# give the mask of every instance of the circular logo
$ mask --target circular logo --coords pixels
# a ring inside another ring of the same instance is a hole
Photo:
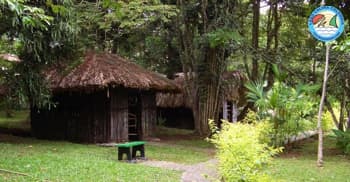
[[[337,8],[330,6],[321,6],[313,11],[308,20],[308,26],[311,33],[315,38],[321,41],[326,42],[331,41],[336,39],[343,33],[344,29],[344,18],[342,14]]]

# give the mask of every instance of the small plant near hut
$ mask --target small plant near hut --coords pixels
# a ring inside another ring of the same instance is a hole
[[[263,168],[269,164],[272,160],[272,156],[273,156],[281,152],[282,148],[275,148],[269,147],[265,140],[261,140],[262,129],[266,127],[258,127],[253,124],[237,123],[233,124],[223,120],[222,129],[218,130],[212,123],[211,128],[214,133],[210,140],[216,147],[218,149],[217,154],[219,161],[219,171],[224,181],[256,182],[267,181],[271,181],[270,177],[264,173]]]

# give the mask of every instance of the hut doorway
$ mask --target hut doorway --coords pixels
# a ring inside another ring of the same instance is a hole
[[[141,133],[141,116],[142,112],[141,105],[141,99],[138,93],[129,93],[128,98],[128,137],[129,141],[134,141],[139,140],[142,138]]]

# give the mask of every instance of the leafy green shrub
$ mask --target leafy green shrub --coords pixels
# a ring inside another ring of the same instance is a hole
[[[305,85],[299,84],[294,88],[280,81],[276,81],[270,90],[265,91],[263,82],[250,82],[245,85],[248,90],[247,97],[249,101],[254,103],[257,110],[258,120],[269,121],[273,126],[273,131],[271,137],[272,146],[283,146],[290,137],[295,136],[302,132],[316,128],[310,128],[313,124],[312,120],[317,113],[317,103],[312,96],[319,87],[318,85]]]
[[[322,115],[322,130],[325,132],[331,131],[331,130],[335,128],[335,127],[331,113],[328,111],[324,111]],[[305,127],[306,130],[315,130],[317,127],[317,115],[314,115],[311,121],[313,122],[311,122],[306,124]]]
[[[238,181],[242,182],[271,181],[270,177],[261,170],[272,161],[272,156],[281,151],[281,149],[274,149],[268,146],[267,143],[263,143],[260,141],[261,137],[261,131],[259,130],[265,127],[257,127],[251,124],[237,123],[233,124],[223,120],[222,128],[219,131],[212,128],[215,132],[210,140],[216,147],[218,149],[217,154],[219,161],[219,171],[225,181]]]
[[[260,143],[272,144],[272,140],[274,132],[273,128],[273,124],[267,119],[261,119],[257,113],[251,110],[249,110],[246,116],[241,122],[247,124],[252,124],[256,126],[259,132],[259,139]]]
[[[332,130],[335,126],[330,112],[327,111],[323,113],[322,120],[322,127],[323,131],[328,131]]]
[[[333,129],[333,133],[334,132],[337,143],[336,142],[337,147],[341,149],[345,154],[350,154],[350,131],[348,130],[349,131],[344,131]]]

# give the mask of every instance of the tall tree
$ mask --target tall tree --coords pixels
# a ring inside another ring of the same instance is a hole
[[[180,57],[185,75],[186,84],[185,86],[187,94],[192,98],[191,102],[195,121],[195,130],[201,135],[205,135],[209,134],[208,120],[211,119],[218,121],[221,100],[220,95],[222,83],[222,74],[226,67],[226,59],[235,48],[235,43],[240,37],[236,28],[235,15],[235,10],[237,1],[231,0],[220,0],[216,1],[202,0],[198,3],[195,1],[188,1],[178,0],[177,5],[180,10],[180,15],[177,21],[179,46],[180,48]]]
[[[252,32],[252,44],[253,54],[252,63],[251,80],[257,80],[259,75],[259,65],[258,61],[259,43],[259,30],[260,24],[259,26],[260,18],[260,0],[252,0],[253,2],[253,13]]]
[[[20,1],[6,0],[0,2],[1,15],[0,20],[3,24],[0,34],[2,38],[4,37],[16,44],[19,44],[17,52],[22,62],[11,69],[4,71],[4,75],[9,91],[9,98],[13,98],[17,101],[26,101],[38,107],[42,107],[50,105],[50,94],[41,75],[42,68],[57,61],[64,60],[64,57],[72,56],[72,51],[74,51],[75,38],[78,30],[74,23],[72,1],[68,0],[56,1],[54,2],[50,0],[44,1],[30,1],[22,0]]]

